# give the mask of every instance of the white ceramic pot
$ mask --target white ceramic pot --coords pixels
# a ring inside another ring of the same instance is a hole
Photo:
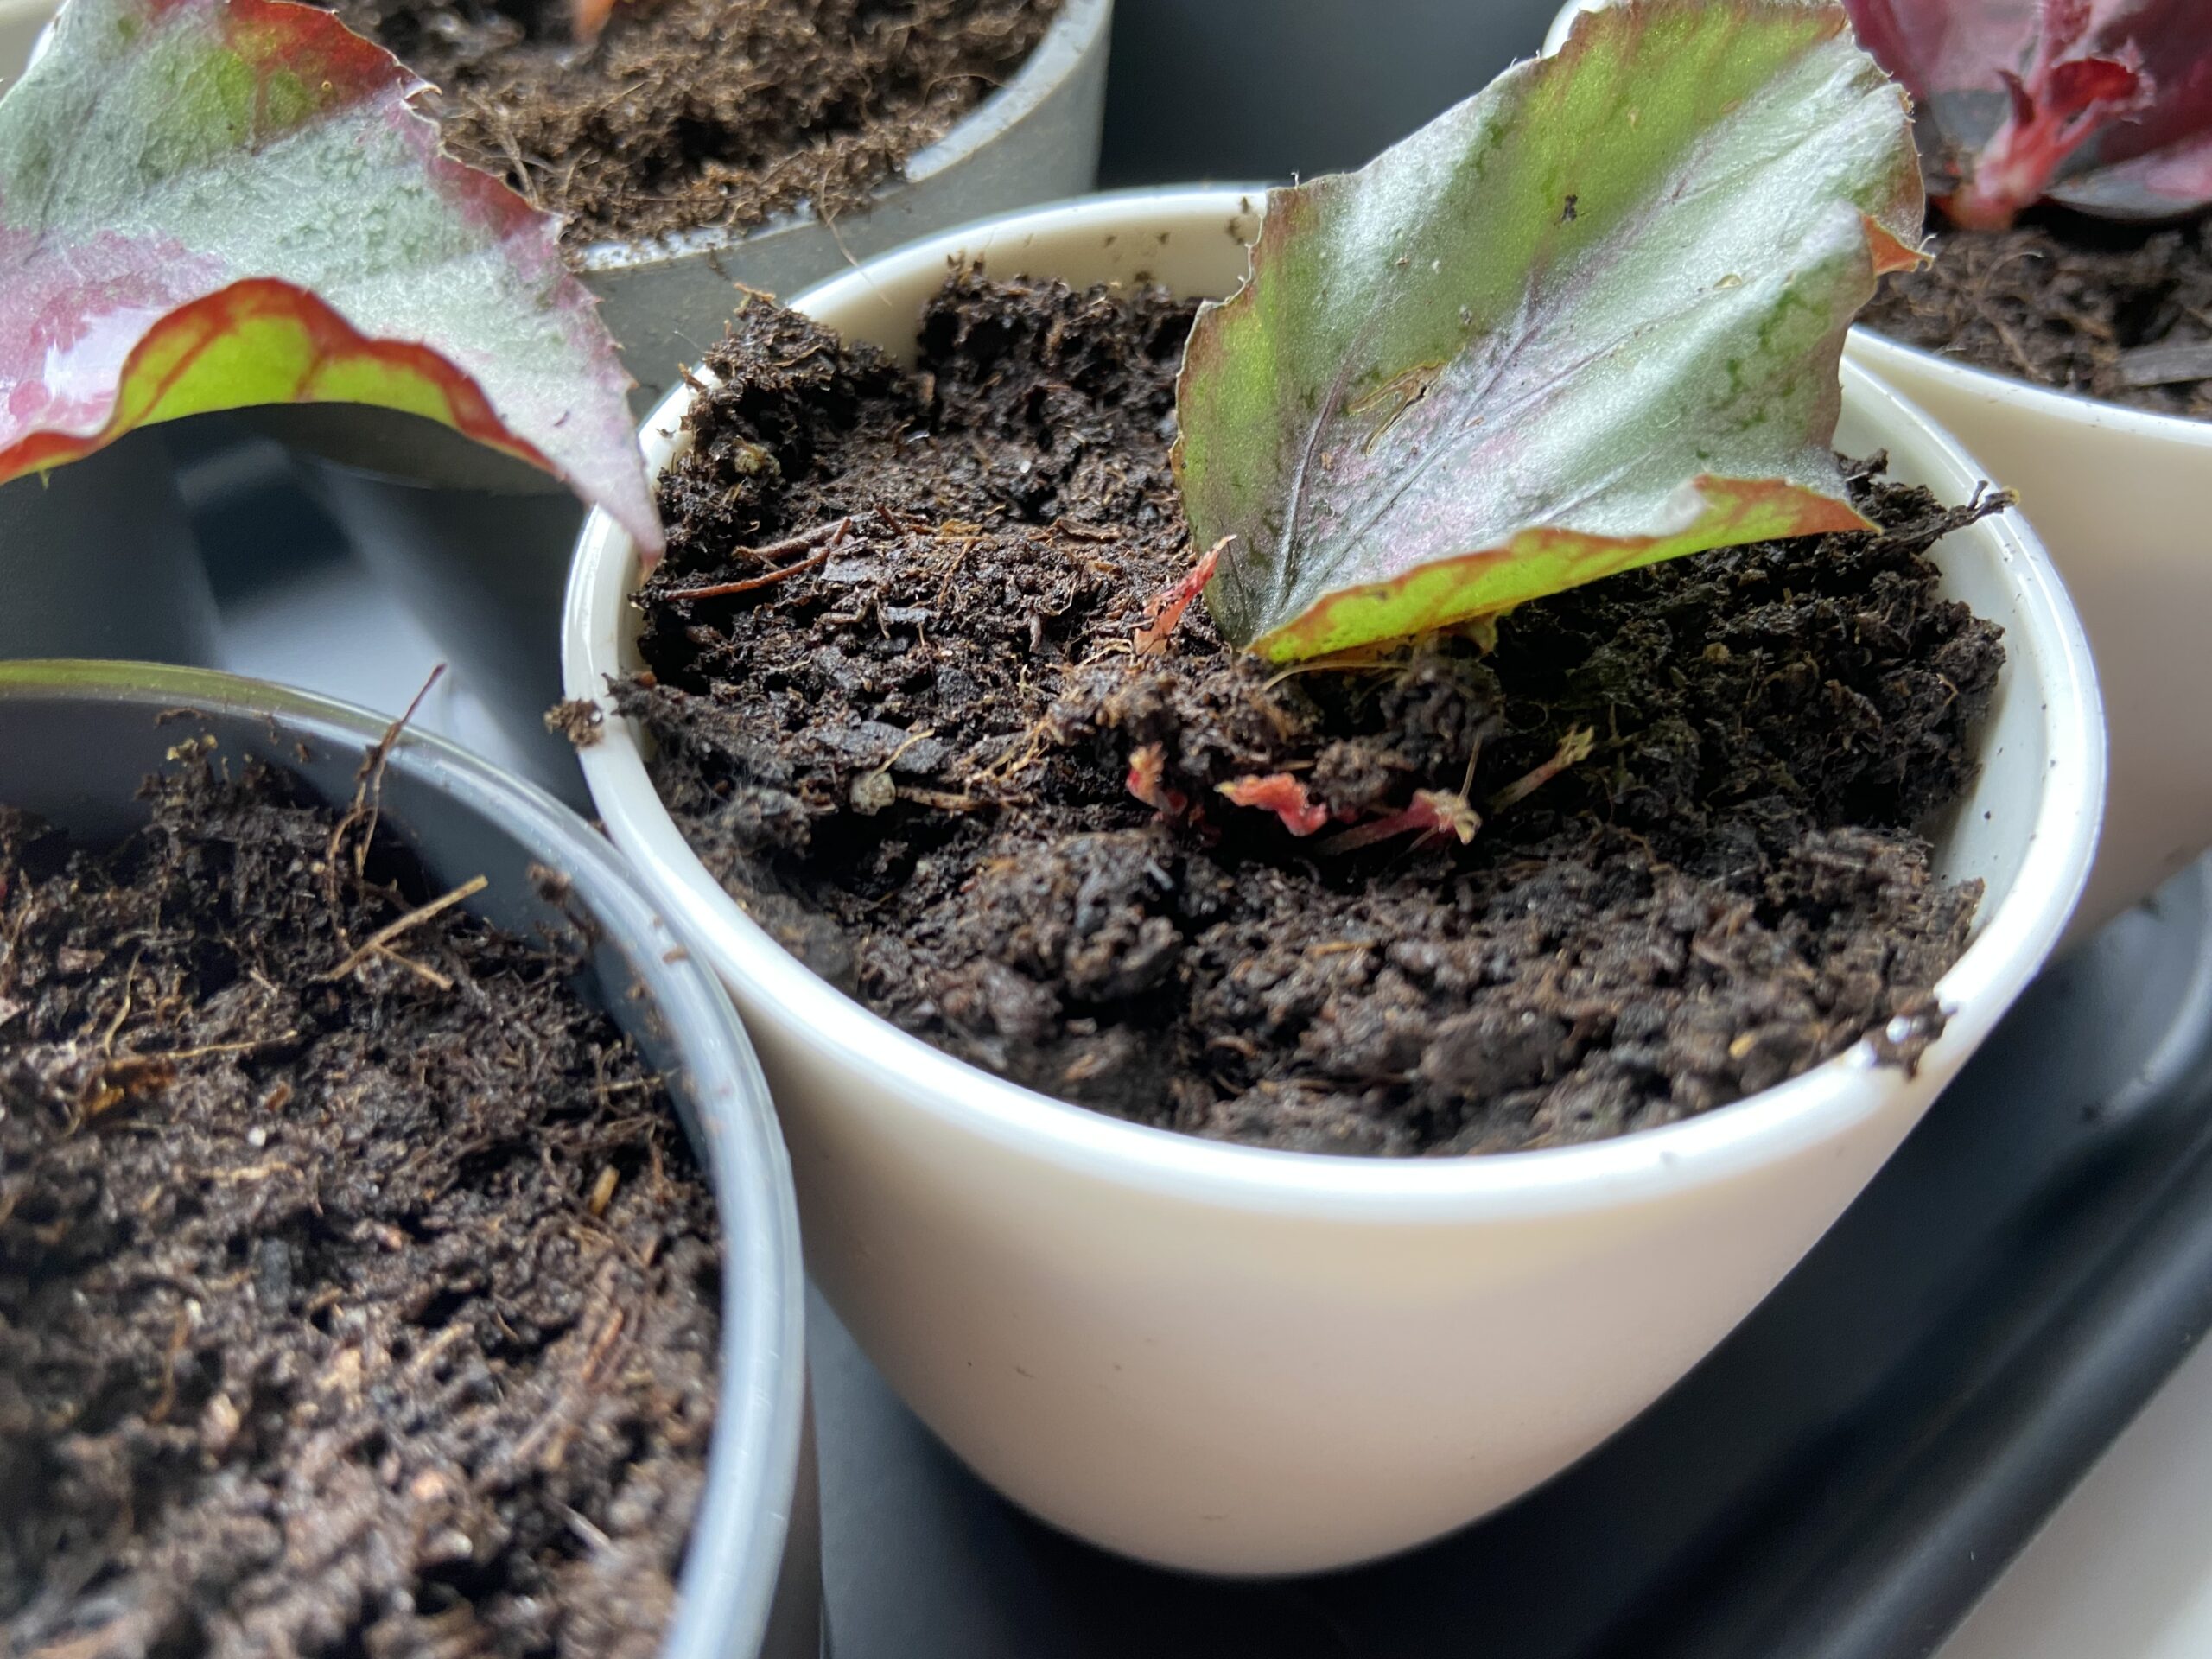
[[[783,295],[937,229],[1090,190],[1096,179],[1114,0],[1066,0],[1018,71],[935,143],[915,154],[861,207],[826,220],[808,203],[747,230],[709,226],[665,237],[591,244],[572,259],[576,274],[600,302],[600,313],[633,381],[632,410],[652,409],[718,333],[742,288]],[[471,464],[478,447],[428,421],[393,422],[389,411],[340,405],[314,430],[312,454],[378,475],[418,478],[427,488],[474,489],[480,469],[493,496],[518,490],[503,455]],[[0,89],[46,50],[60,0],[0,0]]]
[[[2088,867],[2104,778],[2101,718],[2084,640],[2062,588],[2027,526],[2008,515],[1955,534],[1936,550],[1948,590],[2004,626],[2008,658],[1972,793],[1939,831],[1943,871],[1988,883],[1973,943],[1938,988],[1952,1019],[1913,1077],[1874,1065],[1865,1046],[1764,1094],[1684,1122],[1600,1144],[1459,1160],[1376,1160],[1250,1149],[1136,1126],[1054,1101],[971,1068],[905,1034],[817,979],[751,922],[691,852],[650,784],[636,729],[617,719],[581,759],[605,826],[724,976],[760,1049],[791,1145],[811,1271],[895,1389],[984,1478],[1047,1521],[1129,1555],[1207,1572],[1281,1573],[1332,1567],[1404,1548],[1462,1524],[1559,1471],[1653,1402],[1751,1309],[1848,1204],[1992,1027],[2057,940]],[[1109,196],[992,222],[904,250],[802,296],[798,307],[853,337],[910,354],[918,310],[955,257],[1081,283],[1154,276],[1184,294],[1224,295],[1242,280],[1257,197],[1209,188]],[[633,547],[597,513],[579,543],[563,631],[568,693],[589,697],[636,666]],[[1982,472],[1914,408],[1857,368],[1845,370],[1844,448],[1888,448],[1897,475],[1963,500]],[[688,392],[678,391],[646,422],[641,442],[656,468],[670,460]]]
[[[2212,423],[2162,416],[2044,388],[1954,362],[1860,327],[1850,335],[1847,360],[1874,373],[1921,405],[1986,465],[1993,480],[2015,490],[2074,597],[2095,655],[2108,724],[2110,781],[2102,845],[2074,931],[2082,935],[2138,900],[2212,844],[2212,657],[2202,626],[2212,613]]]
[[[2095,652],[2108,723],[2109,787],[2101,845],[2070,937],[2082,937],[2148,893],[2212,844],[2212,661],[2197,624],[2212,612],[2212,423],[2147,413],[1968,366],[1861,327],[1851,330],[1847,356],[1910,397],[1983,464],[1992,480],[2013,489],[2065,580]],[[1544,50],[1557,51],[1579,14],[1611,0],[1570,0],[1552,22]]]
[[[524,938],[589,931],[594,945],[573,982],[628,1032],[660,1075],[715,1195],[721,1243],[719,1406],[673,1618],[658,1648],[659,1659],[823,1659],[819,1517],[805,1368],[804,1286],[787,1161],[749,1044],[717,987],[682,950],[654,901],[585,823],[531,788],[442,740],[410,731],[391,746],[382,778],[378,832],[397,838],[441,886],[463,871],[489,880],[467,911]],[[229,765],[257,754],[276,760],[327,805],[351,799],[370,755],[386,744],[388,717],[263,682],[128,662],[48,660],[0,664],[0,798],[96,845],[115,842],[144,823],[143,779],[176,755],[178,738],[206,734]],[[86,1653],[92,1645],[62,1643],[45,1654]]]

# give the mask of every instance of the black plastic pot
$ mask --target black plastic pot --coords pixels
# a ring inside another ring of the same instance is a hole
[[[668,1659],[815,1659],[821,1649],[818,1508],[805,1382],[804,1284],[789,1163],[749,1041],[714,978],[697,966],[604,841],[550,798],[440,740],[408,734],[394,747],[384,780],[382,823],[415,851],[437,880],[489,878],[470,909],[517,933],[572,926],[528,877],[534,864],[558,872],[598,931],[577,988],[626,1029],[664,1077],[690,1141],[717,1193],[724,1249],[720,1414],[681,1583],[679,1609],[661,1647]],[[207,732],[234,761],[256,753],[283,764],[334,804],[350,799],[358,767],[388,722],[346,706],[235,677],[124,663],[36,661],[0,664],[0,798],[94,842],[119,839],[145,818],[137,790],[186,729]]]

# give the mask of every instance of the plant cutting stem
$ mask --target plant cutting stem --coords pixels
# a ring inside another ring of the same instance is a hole
[[[1594,746],[1594,730],[1586,726],[1568,732],[1551,758],[1491,796],[1486,804],[1493,815],[1521,801],[1562,772],[1588,757]]]
[[[1133,643],[1136,655],[1153,653],[1162,648],[1189,607],[1212,578],[1224,550],[1236,538],[1232,534],[1219,538],[1182,578],[1154,601],[1148,621],[1137,632]]]
[[[1483,821],[1463,795],[1443,791],[1418,791],[1408,806],[1395,813],[1341,832],[1320,845],[1323,852],[1333,855],[1344,854],[1405,834],[1413,834],[1418,841],[1446,836],[1455,836],[1463,846],[1472,841]]]

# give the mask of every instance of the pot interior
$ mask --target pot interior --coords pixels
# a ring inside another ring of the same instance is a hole
[[[340,809],[351,799],[366,745],[361,734],[325,724],[184,702],[162,711],[132,702],[61,697],[26,700],[0,693],[0,800],[37,814],[90,844],[112,844],[143,825],[149,815],[137,791],[146,776],[162,769],[171,747],[205,733],[234,768],[251,757],[270,760],[300,779],[327,804]],[[574,938],[574,923],[539,892],[530,874],[532,864],[567,865],[556,847],[529,844],[517,827],[500,822],[494,798],[467,798],[442,785],[438,768],[404,746],[395,753],[384,778],[378,835],[396,839],[423,860],[431,882],[451,885],[482,873],[489,885],[464,907],[510,932],[528,938],[542,930]],[[658,1070],[680,1069],[683,1058],[653,996],[631,994],[641,977],[634,944],[604,928],[576,990],[624,1027]],[[694,1097],[682,1090],[672,1091],[694,1143],[705,1152]],[[586,899],[580,912],[591,917],[595,907]]]
[[[805,1429],[801,1276],[788,1170],[757,1066],[734,1015],[594,835],[550,801],[438,740],[408,737],[394,747],[383,779],[379,829],[420,857],[434,886],[488,878],[467,908],[512,934],[575,941],[580,922],[593,938],[575,989],[626,1031],[663,1078],[696,1154],[716,1190],[724,1254],[719,1421],[683,1576],[681,1608],[661,1648],[672,1659],[732,1652],[810,1653],[788,1627],[811,1624],[819,1593],[813,1541],[790,1527]],[[382,719],[316,699],[219,675],[105,663],[0,664],[0,803],[33,812],[92,845],[119,842],[148,820],[138,787],[186,740],[213,736],[218,760],[235,768],[252,756],[281,765],[334,807],[350,802],[362,761],[385,727]],[[778,1646],[760,1647],[773,1609]],[[562,873],[556,887],[540,880],[540,868]]]
[[[1934,550],[1946,594],[2004,627],[2006,660],[1993,704],[1979,734],[1980,772],[1966,795],[1926,831],[1936,844],[1937,870],[1952,880],[1980,880],[1986,887],[1974,929],[1979,938],[2018,884],[2032,850],[2054,821],[2096,812],[2101,784],[2055,809],[2048,795],[2061,732],[2079,717],[2078,647],[2038,587],[2050,580],[2018,530],[2002,515],[1950,536]],[[1001,276],[1051,274],[1075,284],[1162,283],[1179,296],[1224,296],[1243,282],[1264,192],[1238,195],[1216,190],[1178,196],[1172,209],[1141,214],[1114,197],[977,226],[959,238],[957,258]],[[796,299],[794,306],[855,340],[865,340],[911,364],[918,315],[946,275],[946,240],[875,261]],[[1854,457],[1887,450],[1891,477],[1927,486],[1947,503],[1968,500],[1984,478],[1916,409],[1848,364],[1836,448]],[[674,398],[647,422],[644,437],[651,462],[661,467],[682,445]],[[620,628],[626,669],[636,668],[637,612],[626,603]],[[2075,760],[2101,768],[2101,728],[2084,728]]]

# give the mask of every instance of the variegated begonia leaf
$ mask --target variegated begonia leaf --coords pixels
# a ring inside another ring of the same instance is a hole
[[[354,402],[414,411],[553,472],[613,514],[649,552],[662,540],[624,397],[629,383],[589,295],[561,263],[556,219],[532,207],[501,181],[443,155],[435,125],[409,103],[423,83],[324,10],[283,0],[70,0],[44,54],[0,100],[0,480],[80,457],[140,425],[213,410],[289,402]]]
[[[2163,219],[2212,206],[2212,0],[1845,0],[1863,44],[1914,93],[1929,181],[1948,215],[1967,228],[1999,228],[2044,197],[2085,212],[2120,219]]]
[[[1924,203],[1904,94],[1853,41],[1841,10],[1781,0],[1647,0],[1584,16],[1559,54],[1520,65],[1360,171],[1270,192],[1248,284],[1198,315],[1179,384],[1179,468],[1197,546],[1231,537],[1205,597],[1229,639],[1274,659],[1304,658],[1439,628],[1639,565],[1722,545],[1861,525],[1829,447],[1840,407],[1838,365],[1845,330],[1884,272],[1914,262]]]

